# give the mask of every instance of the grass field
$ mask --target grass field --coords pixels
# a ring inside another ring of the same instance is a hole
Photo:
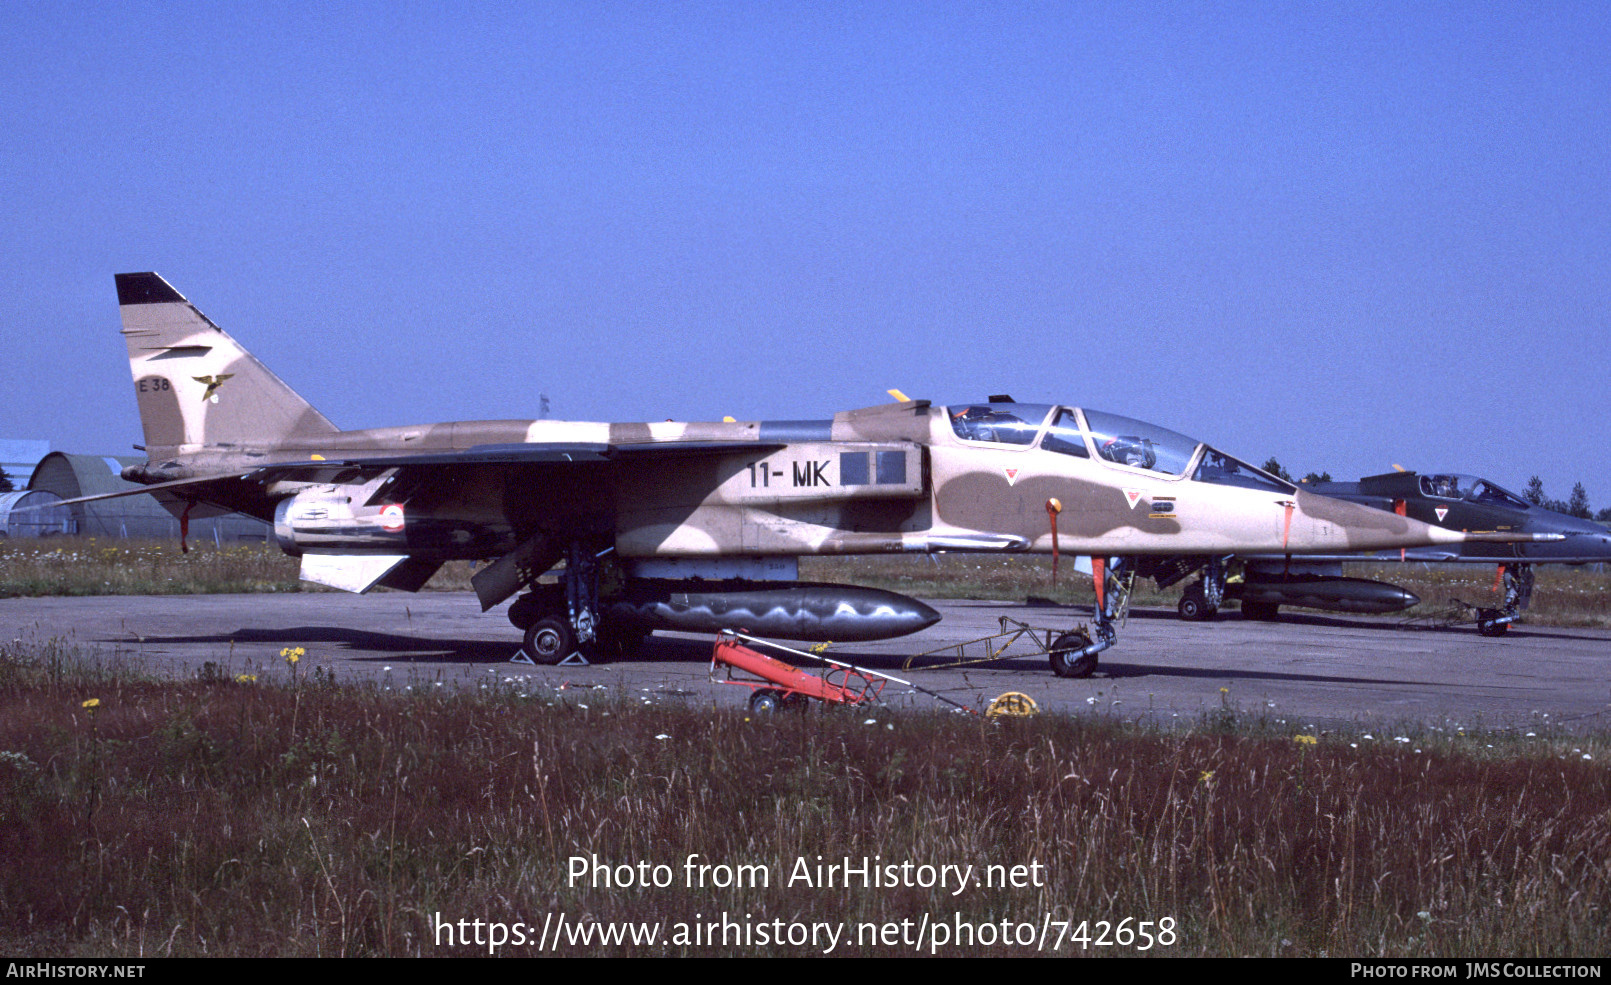
[[[244,545],[220,548],[206,543],[182,554],[175,543],[85,539],[0,542],[0,596],[138,594],[179,594],[308,591],[324,590],[298,581],[298,561],[267,545]],[[953,554],[932,556],[874,556],[801,559],[801,578],[885,588],[920,597],[1022,600],[1035,597],[1091,604],[1090,580],[1073,573],[1071,560],[1065,558],[1057,587],[1052,584],[1049,557]],[[1421,604],[1401,615],[1406,618],[1435,618],[1450,612],[1450,599],[1489,606],[1498,604],[1494,568],[1484,565],[1351,564],[1349,575],[1393,582],[1421,596]],[[1611,627],[1611,573],[1559,565],[1535,567],[1537,586],[1524,620],[1540,626]],[[427,590],[469,590],[470,563],[452,561],[427,584]],[[1180,586],[1159,593],[1149,582],[1138,582],[1134,605],[1173,607],[1179,599]]]
[[[991,722],[955,715],[853,711],[761,718],[678,700],[649,704],[575,692],[343,686],[288,665],[262,677],[153,681],[54,644],[0,646],[0,952],[31,955],[388,955],[488,953],[487,945],[439,942],[438,920],[528,925],[568,921],[563,955],[811,954],[827,944],[756,942],[756,925],[839,927],[833,954],[1034,954],[1043,927],[1062,953],[1137,953],[1150,933],[1149,955],[1593,956],[1611,952],[1611,752],[1603,738],[1445,734],[1295,736],[1225,710],[1184,731],[1154,732],[1108,720],[1049,717]],[[822,887],[787,880],[818,857],[1023,869],[1019,887]],[[625,889],[569,879],[572,856],[609,866],[666,865],[668,886]],[[689,887],[688,855],[715,865],[748,866],[751,885]],[[723,944],[666,942],[723,914],[752,935]],[[658,935],[656,944],[574,939],[630,924]],[[948,939],[904,944],[923,920],[943,922]],[[537,953],[537,946],[505,944],[499,954]]]

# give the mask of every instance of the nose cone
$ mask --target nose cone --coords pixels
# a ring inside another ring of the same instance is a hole
[[[1560,542],[1533,545],[1523,552],[1528,559],[1567,561],[1573,563],[1593,563],[1611,561],[1611,533],[1596,524],[1593,531],[1562,531],[1566,534]]]
[[[1299,489],[1296,494],[1296,505],[1285,549],[1292,553],[1359,552],[1407,547],[1460,543],[1466,539],[1462,533],[1432,526],[1413,519],[1382,510],[1325,496]]]
[[[1540,526],[1529,526],[1542,532],[1555,531],[1565,535],[1565,542],[1576,546],[1581,553],[1605,555],[1611,552],[1611,532],[1606,526],[1594,521],[1573,517],[1570,524]]]

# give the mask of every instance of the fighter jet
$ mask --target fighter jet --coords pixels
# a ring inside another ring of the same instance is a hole
[[[379,586],[417,591],[446,560],[486,561],[471,580],[484,611],[516,597],[508,612],[533,660],[552,664],[577,651],[623,650],[655,629],[714,631],[729,628],[793,639],[851,641],[887,638],[921,630],[940,618],[928,605],[889,591],[796,582],[799,556],[961,551],[1053,552],[1094,557],[1100,599],[1109,556],[1352,551],[1463,543],[1482,538],[1300,489],[1176,432],[1115,414],[998,397],[944,406],[910,398],[818,419],[677,423],[591,423],[538,420],[471,421],[345,431],[336,427],[154,272],[115,276],[148,461],[123,470],[181,519],[234,510],[269,521],[279,547],[300,559],[303,579],[356,592]],[[1097,607],[1098,639],[1051,656],[1060,674],[1087,675],[1113,638],[1105,602]]]
[[[1392,612],[1415,605],[1420,599],[1398,586],[1373,580],[1340,577],[1343,562],[1382,561],[1464,562],[1498,565],[1505,598],[1498,607],[1473,606],[1479,633],[1501,636],[1528,606],[1534,586],[1534,563],[1584,564],[1611,561],[1611,531],[1601,524],[1537,506],[1491,481],[1459,473],[1422,474],[1401,470],[1351,481],[1305,484],[1304,489],[1448,529],[1524,533],[1529,538],[1513,542],[1471,541],[1456,545],[1427,546],[1358,556],[1254,557],[1240,559],[1245,567],[1241,581],[1221,584],[1222,599],[1239,598],[1244,615],[1271,620],[1281,604],[1348,612]],[[1215,577],[1223,579],[1228,566],[1208,558],[1145,561],[1139,566],[1165,586],[1191,573],[1187,565],[1203,568],[1204,576],[1187,588],[1179,605],[1182,618],[1201,619],[1214,614],[1208,603]]]

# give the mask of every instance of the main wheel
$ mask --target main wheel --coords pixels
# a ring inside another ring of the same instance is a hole
[[[567,620],[553,616],[548,616],[531,623],[525,631],[524,652],[537,664],[554,665],[559,663],[575,650],[575,633]]]
[[[1087,678],[1094,672],[1098,663],[1097,653],[1081,654],[1083,650],[1091,644],[1090,638],[1082,633],[1066,633],[1057,638],[1049,651],[1049,658],[1051,669],[1057,676],[1067,678]]]
[[[770,714],[778,710],[782,703],[782,695],[777,691],[770,689],[761,689],[753,692],[749,701],[749,705],[752,712],[758,714]]]
[[[1200,584],[1194,584],[1185,590],[1177,607],[1177,612],[1182,619],[1188,621],[1202,621],[1208,619],[1212,612],[1208,605],[1206,597]]]
[[[1504,635],[1509,627],[1509,623],[1499,622],[1493,619],[1483,619],[1478,622],[1479,634],[1488,637],[1496,637]]]

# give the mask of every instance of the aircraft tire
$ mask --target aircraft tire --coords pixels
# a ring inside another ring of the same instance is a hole
[[[1095,670],[1098,664],[1098,654],[1080,655],[1080,651],[1091,644],[1088,636],[1077,633],[1068,633],[1060,636],[1055,640],[1049,651],[1049,660],[1051,668],[1056,676],[1066,678],[1088,678]]]
[[[1213,613],[1208,606],[1206,597],[1199,585],[1194,585],[1187,588],[1183,594],[1177,607],[1177,612],[1181,619],[1187,621],[1205,621],[1210,618]]]
[[[556,665],[576,649],[575,633],[567,621],[556,616],[547,616],[532,623],[525,631],[524,651],[537,665]]]
[[[1500,623],[1493,620],[1480,620],[1478,623],[1478,630],[1480,635],[1488,637],[1497,637],[1505,635],[1509,627],[1509,623]]]

